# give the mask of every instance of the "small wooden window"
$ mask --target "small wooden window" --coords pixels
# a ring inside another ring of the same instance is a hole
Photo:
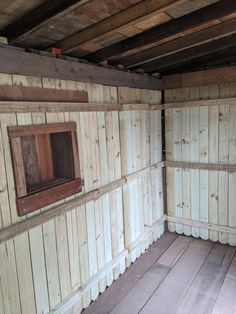
[[[80,176],[79,159],[76,132],[76,123],[72,122],[66,123],[56,123],[41,125],[20,126],[14,127],[8,127],[8,131],[10,139],[14,172],[17,198],[17,206],[19,217],[48,205],[66,197],[81,191],[82,187],[82,181]]]

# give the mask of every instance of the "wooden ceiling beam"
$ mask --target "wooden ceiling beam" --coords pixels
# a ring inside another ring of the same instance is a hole
[[[231,20],[227,21],[202,30],[198,32],[195,32],[190,34],[155,47],[120,59],[113,62],[108,63],[112,65],[121,64],[127,69],[131,69],[155,60],[159,58],[172,53],[176,51],[180,51],[200,44],[204,42],[208,42],[231,34],[236,33],[236,18]]]
[[[186,63],[191,60],[193,60],[199,57],[205,56],[219,51],[223,51],[229,48],[236,46],[236,33],[222,38],[217,39],[213,41],[205,43],[177,52],[168,55],[147,63],[140,67],[146,72],[151,73],[158,71],[165,69],[174,65],[182,64]]]
[[[88,2],[92,0],[58,0],[56,1],[48,0],[43,2],[38,6],[30,12],[27,13],[23,16],[12,23],[1,31],[1,34],[6,37],[7,37],[10,43],[14,43],[15,40],[21,39],[29,35],[44,25],[53,20],[57,18],[60,18]]]
[[[189,29],[210,21],[213,20],[218,19],[236,12],[236,0],[222,0],[215,3],[174,20],[172,20],[164,24],[156,26],[148,30],[134,36],[130,38],[125,39],[119,42],[109,46],[101,49],[93,53],[88,54],[85,58],[90,61],[95,62],[101,62],[108,59],[113,56],[115,56],[130,50],[150,44],[159,40],[167,38],[171,36],[185,31]]]
[[[26,52],[22,49],[4,48],[0,48],[0,73],[17,74],[39,77],[48,77],[57,79],[72,80],[82,82],[87,82],[107,85],[112,86],[124,86],[136,88],[155,90],[161,90],[161,80],[151,76],[143,74],[131,73],[125,71],[108,68],[90,64],[81,63],[74,58],[69,58],[73,60],[66,60],[66,57],[57,58],[51,55],[40,55],[39,50],[34,53]]]
[[[122,26],[126,25],[127,26],[138,20],[151,14],[156,13],[171,5],[175,3],[183,2],[183,0],[161,0],[157,1],[151,0],[145,0],[132,6],[127,9],[122,11],[99,22],[83,30],[76,33],[61,41],[57,43],[57,47],[61,48],[64,53],[70,53],[76,50],[81,45],[87,43],[92,40],[96,38],[96,41],[100,37],[106,34],[119,30]]]

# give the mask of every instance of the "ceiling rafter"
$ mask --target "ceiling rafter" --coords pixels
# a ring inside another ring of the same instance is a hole
[[[217,24],[205,29],[187,35],[157,46],[153,48],[148,49],[119,59],[120,60],[109,61],[109,64],[112,65],[122,64],[126,69],[133,69],[160,58],[166,55],[170,55],[175,52],[198,45],[204,42],[212,41],[218,38],[230,35],[231,34],[236,33],[236,18],[225,22]]]
[[[56,0],[58,1],[47,0],[29,12],[6,27],[1,31],[1,35],[8,38],[9,42],[13,44],[16,39],[18,40],[23,38],[29,35],[47,23],[53,20],[64,16],[79,7],[87,3],[92,0]]]
[[[161,0],[157,1],[149,0],[145,0],[128,8],[93,25],[81,31],[80,31],[57,43],[57,46],[61,48],[64,53],[70,53],[78,49],[80,45],[87,43],[95,38],[97,40],[104,35],[116,31],[123,26],[127,26],[134,22],[139,20],[144,17],[146,18],[150,15],[157,12],[161,11],[171,5],[179,3],[184,2],[184,0]]]
[[[142,68],[145,72],[150,73],[164,69],[174,65],[175,66],[179,64],[183,64],[196,58],[204,56],[231,48],[236,46],[236,33],[222,38],[216,39],[213,41],[201,44],[172,54],[158,59],[145,64]]]
[[[215,3],[174,20],[172,20],[164,24],[156,26],[148,30],[134,36],[130,38],[125,39],[119,42],[89,54],[85,56],[86,59],[93,62],[101,62],[110,58],[110,57],[118,55],[124,52],[144,46],[162,39],[166,38],[202,24],[213,20],[221,18],[236,12],[236,0],[222,0]]]

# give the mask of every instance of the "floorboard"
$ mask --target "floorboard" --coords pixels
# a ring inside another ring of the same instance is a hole
[[[236,313],[236,257],[235,248],[219,244],[183,236],[179,236],[173,233],[165,233],[162,237],[153,244],[145,254],[140,257],[137,261],[94,302],[83,312],[86,314],[105,314],[107,313],[118,314],[154,313],[159,314],[186,314],[190,313],[194,314],[221,313]]]

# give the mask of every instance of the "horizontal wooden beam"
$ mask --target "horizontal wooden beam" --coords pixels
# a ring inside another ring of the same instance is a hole
[[[205,29],[200,31],[196,31],[192,33],[176,39],[149,49],[112,61],[108,61],[110,65],[122,64],[125,68],[130,69],[137,67],[146,63],[160,58],[178,51],[181,51],[188,48],[196,46],[200,44],[215,40],[215,39],[224,37],[234,33],[236,33],[236,19],[233,19],[220,24],[214,25]]]
[[[220,225],[209,223],[199,221],[195,220],[188,219],[170,216],[167,215],[167,222],[175,223],[180,224],[196,227],[202,228],[219,232],[227,233],[236,235],[236,228],[227,226]]]
[[[10,86],[7,85],[0,85],[0,101],[23,101],[46,102],[82,102],[88,103],[88,91],[72,90],[65,90],[45,88],[35,87]]]
[[[209,55],[213,53],[226,50],[236,46],[236,34],[230,34],[230,35],[216,39],[212,41],[204,42],[197,45],[180,51],[174,52],[143,64],[143,65],[139,66],[147,73],[151,73],[165,69],[174,65],[175,66],[179,64],[183,64],[190,61],[193,62],[196,58]]]
[[[173,103],[166,103],[164,104],[164,108],[165,110],[169,109],[188,108],[195,107],[212,106],[231,105],[236,105],[236,98],[224,98],[220,99],[210,99],[194,101],[189,101]]]
[[[236,81],[236,66],[231,66],[229,67],[224,67],[215,69],[200,71],[178,74],[168,75],[162,77],[162,84],[164,90],[168,89],[172,89],[186,87],[198,86],[216,84],[228,83]]]
[[[140,103],[134,104],[128,104],[106,103],[91,103],[69,102],[46,102],[24,101],[0,101],[0,113],[13,113],[36,112],[96,112],[103,111],[101,112],[114,111],[123,111],[146,110],[161,110],[164,108],[163,105],[157,104],[156,105],[150,104],[144,104]],[[42,93],[45,91],[42,89]]]
[[[14,113],[37,112],[93,112],[124,111],[147,110],[153,111],[158,110],[162,110],[187,108],[196,107],[211,106],[232,105],[236,105],[236,98],[226,98],[222,99],[212,99],[195,101],[191,101],[172,103],[167,103],[163,105],[159,104],[151,104],[139,103],[135,104],[121,103],[91,103],[69,102],[48,102],[26,101],[0,101],[0,113]]]
[[[10,226],[0,231],[0,243],[4,242],[10,239],[35,227],[53,219],[70,211],[73,209],[92,201],[98,200],[101,196],[114,190],[122,187],[129,182],[143,176],[152,170],[159,169],[164,167],[164,162],[161,162],[142,169],[129,175],[123,177],[99,188],[95,190],[91,191],[64,203],[60,205],[55,206],[48,210],[26,219]]]
[[[236,164],[218,164],[206,163],[188,162],[170,161],[165,161],[165,166],[168,167],[172,168],[191,169],[205,170],[214,171],[219,171],[236,172]]]
[[[47,77],[59,79],[72,80],[82,82],[88,82],[112,86],[125,86],[135,88],[155,90],[161,90],[161,80],[151,76],[142,74],[132,73],[115,69],[102,67],[90,64],[81,63],[74,59],[72,60],[67,60],[63,57],[57,58],[54,56],[46,56],[34,53],[26,52],[22,50],[2,47],[0,50],[0,73],[17,74],[39,77]]]
[[[93,53],[89,54],[85,57],[87,60],[95,62],[100,62],[108,59],[113,56],[118,55],[127,51],[140,47],[144,46],[162,39],[167,38],[171,36],[182,32],[212,20],[218,19],[233,13],[236,11],[236,2],[233,0],[222,0],[212,4],[176,19],[170,21],[161,25],[158,25],[148,30],[136,35],[109,46],[101,49]]]
[[[54,1],[48,0],[41,3],[35,8],[31,11],[26,13],[26,14],[10,24],[0,32],[9,39],[9,42],[13,42],[17,39],[18,40],[23,38],[29,35],[47,23],[48,23],[56,18],[60,18],[72,11],[78,8],[86,3],[91,0],[69,0],[63,1],[65,0],[60,0]]]
[[[60,47],[64,53],[69,53],[77,49],[81,45],[87,43],[92,40],[96,38],[96,41],[105,34],[107,35],[112,32],[117,31],[123,26],[125,25],[126,27],[135,21],[137,21],[142,18],[148,18],[149,15],[155,13],[162,10],[168,6],[177,2],[175,0],[162,0],[156,1],[148,0],[144,0],[128,8],[97,23],[96,23],[89,27],[76,33],[57,43],[57,47]],[[180,2],[183,0],[178,0]]]

